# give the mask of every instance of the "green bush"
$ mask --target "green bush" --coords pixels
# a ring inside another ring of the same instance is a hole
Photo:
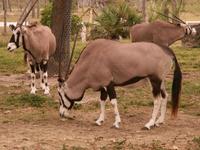
[[[41,23],[44,25],[51,26],[52,16],[52,10],[53,8],[52,3],[49,3],[44,9],[42,12],[41,17],[42,15],[41,19]],[[76,33],[79,28],[80,30],[82,20],[81,19],[80,17],[76,15],[72,15],[71,22],[71,31],[72,39],[73,37]]]
[[[120,36],[124,38],[128,37],[129,35],[129,27],[141,21],[141,17],[138,15],[137,15],[136,11],[129,7],[127,3],[122,3],[118,5],[120,6],[114,6],[110,5],[104,8],[102,11],[101,15],[99,15],[96,19],[96,21],[99,25],[92,29],[91,35],[93,34],[92,32],[96,32],[92,30],[99,30],[103,31],[101,35],[104,37],[106,36],[107,37],[113,39],[118,39],[119,37]],[[107,35],[104,35],[105,31]],[[101,28],[99,29],[96,28]]]
[[[41,17],[41,22],[43,25],[50,26],[51,24],[52,14],[52,10],[53,6],[52,8],[52,3],[49,3],[44,9],[41,14],[42,18]]]

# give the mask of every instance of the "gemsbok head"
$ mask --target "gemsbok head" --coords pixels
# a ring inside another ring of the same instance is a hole
[[[121,121],[118,109],[117,98],[115,87],[118,86],[124,86],[135,83],[143,79],[149,79],[152,87],[152,93],[154,97],[154,106],[152,116],[148,123],[144,126],[148,129],[155,125],[161,125],[164,121],[168,95],[165,89],[165,85],[164,83],[167,75],[171,69],[173,63],[175,64],[173,81],[172,86],[172,115],[176,116],[177,114],[181,88],[182,75],[176,56],[170,48],[147,42],[125,43],[120,43],[120,42],[102,39],[98,39],[88,44],[81,54],[78,60],[66,81],[59,79],[59,86],[58,91],[60,98],[60,107],[59,111],[61,117],[69,117],[69,111],[73,106],[75,101],[79,101],[83,98],[85,91],[89,88],[100,92],[100,98],[101,112],[99,117],[96,122],[97,125],[101,125],[105,118],[105,102],[108,96],[114,107],[115,121],[113,125],[118,129]]]
[[[36,74],[35,76],[36,70],[40,72],[41,84],[40,84],[43,90],[44,90],[44,94],[49,94],[49,86],[47,81],[48,73],[47,75],[48,62],[49,58],[55,53],[56,45],[56,40],[54,35],[49,27],[38,24],[40,23],[35,22],[31,23],[28,25],[23,25],[23,24],[30,12],[34,5],[38,0],[35,0],[33,4],[30,0],[19,19],[16,26],[14,25],[10,25],[10,28],[13,34],[12,35],[9,42],[7,47],[8,51],[13,51],[18,48],[22,45],[24,50],[27,55],[28,62],[31,68],[31,93],[34,94],[36,93],[36,84],[35,86]]]

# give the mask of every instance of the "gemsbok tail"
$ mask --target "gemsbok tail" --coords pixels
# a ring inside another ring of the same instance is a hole
[[[171,96],[172,102],[172,116],[176,117],[178,112],[179,102],[181,93],[182,83],[182,73],[178,62],[176,57],[174,53],[173,52],[173,57],[175,65],[174,72],[174,74],[172,86],[172,98]]]
[[[163,45],[158,45],[163,48],[167,54],[171,57],[174,62],[175,65],[174,72],[172,87],[171,97],[172,103],[172,116],[175,117],[177,116],[179,104],[181,92],[182,84],[182,73],[178,62],[175,54],[172,49],[168,47]]]

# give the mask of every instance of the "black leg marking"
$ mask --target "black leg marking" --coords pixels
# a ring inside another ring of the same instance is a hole
[[[101,88],[100,91],[101,92],[100,99],[104,101],[107,99],[108,94],[104,88]]]
[[[116,92],[114,88],[114,84],[111,82],[107,87],[107,92],[109,96],[110,100],[115,99],[116,99]]]
[[[161,93],[161,82],[162,82],[158,77],[154,76],[151,76],[149,77],[153,90],[152,92],[154,97],[156,97],[160,95]]]
[[[40,66],[37,62],[36,65],[36,69],[38,73],[40,70]]]
[[[165,90],[161,89],[161,95],[163,99],[166,98],[166,94]]]
[[[35,65],[30,64],[31,70],[31,72],[35,74]]]

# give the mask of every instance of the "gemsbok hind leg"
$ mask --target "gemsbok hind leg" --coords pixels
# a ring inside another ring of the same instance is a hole
[[[164,81],[163,81],[161,85],[161,95],[162,97],[160,111],[160,117],[157,119],[155,124],[157,125],[155,126],[160,126],[158,125],[164,123],[165,116],[167,107],[167,103],[168,95],[166,91]]]
[[[145,126],[148,130],[149,129],[156,124],[155,123],[155,122],[160,109],[162,97],[161,99],[161,80],[156,77],[150,77],[150,81],[152,86],[152,91],[154,99],[155,97],[154,102],[154,106],[151,119],[149,121]]]
[[[42,71],[41,76],[42,74],[41,79],[41,87],[45,88],[44,89],[44,94],[48,95],[50,90],[49,87],[48,82],[47,78],[48,80],[47,66],[48,68],[48,61],[46,60],[44,60],[40,63],[41,73]]]
[[[120,125],[121,120],[118,109],[116,96],[116,92],[114,88],[114,86],[111,82],[107,88],[107,90],[111,103],[114,107],[115,119],[115,121],[113,125],[114,127],[119,128],[119,123]]]
[[[35,71],[36,67],[34,63],[31,61],[29,61],[29,62],[31,69],[31,92],[29,93],[34,94],[35,94],[37,89],[36,90],[35,82],[36,78]]]
[[[101,92],[100,99],[100,108],[101,106],[100,111],[101,111],[100,114],[99,118],[96,120],[96,124],[100,126],[102,123],[103,121],[104,123],[105,115],[105,102],[107,98],[107,93],[105,89],[103,88],[101,88],[100,91]]]

